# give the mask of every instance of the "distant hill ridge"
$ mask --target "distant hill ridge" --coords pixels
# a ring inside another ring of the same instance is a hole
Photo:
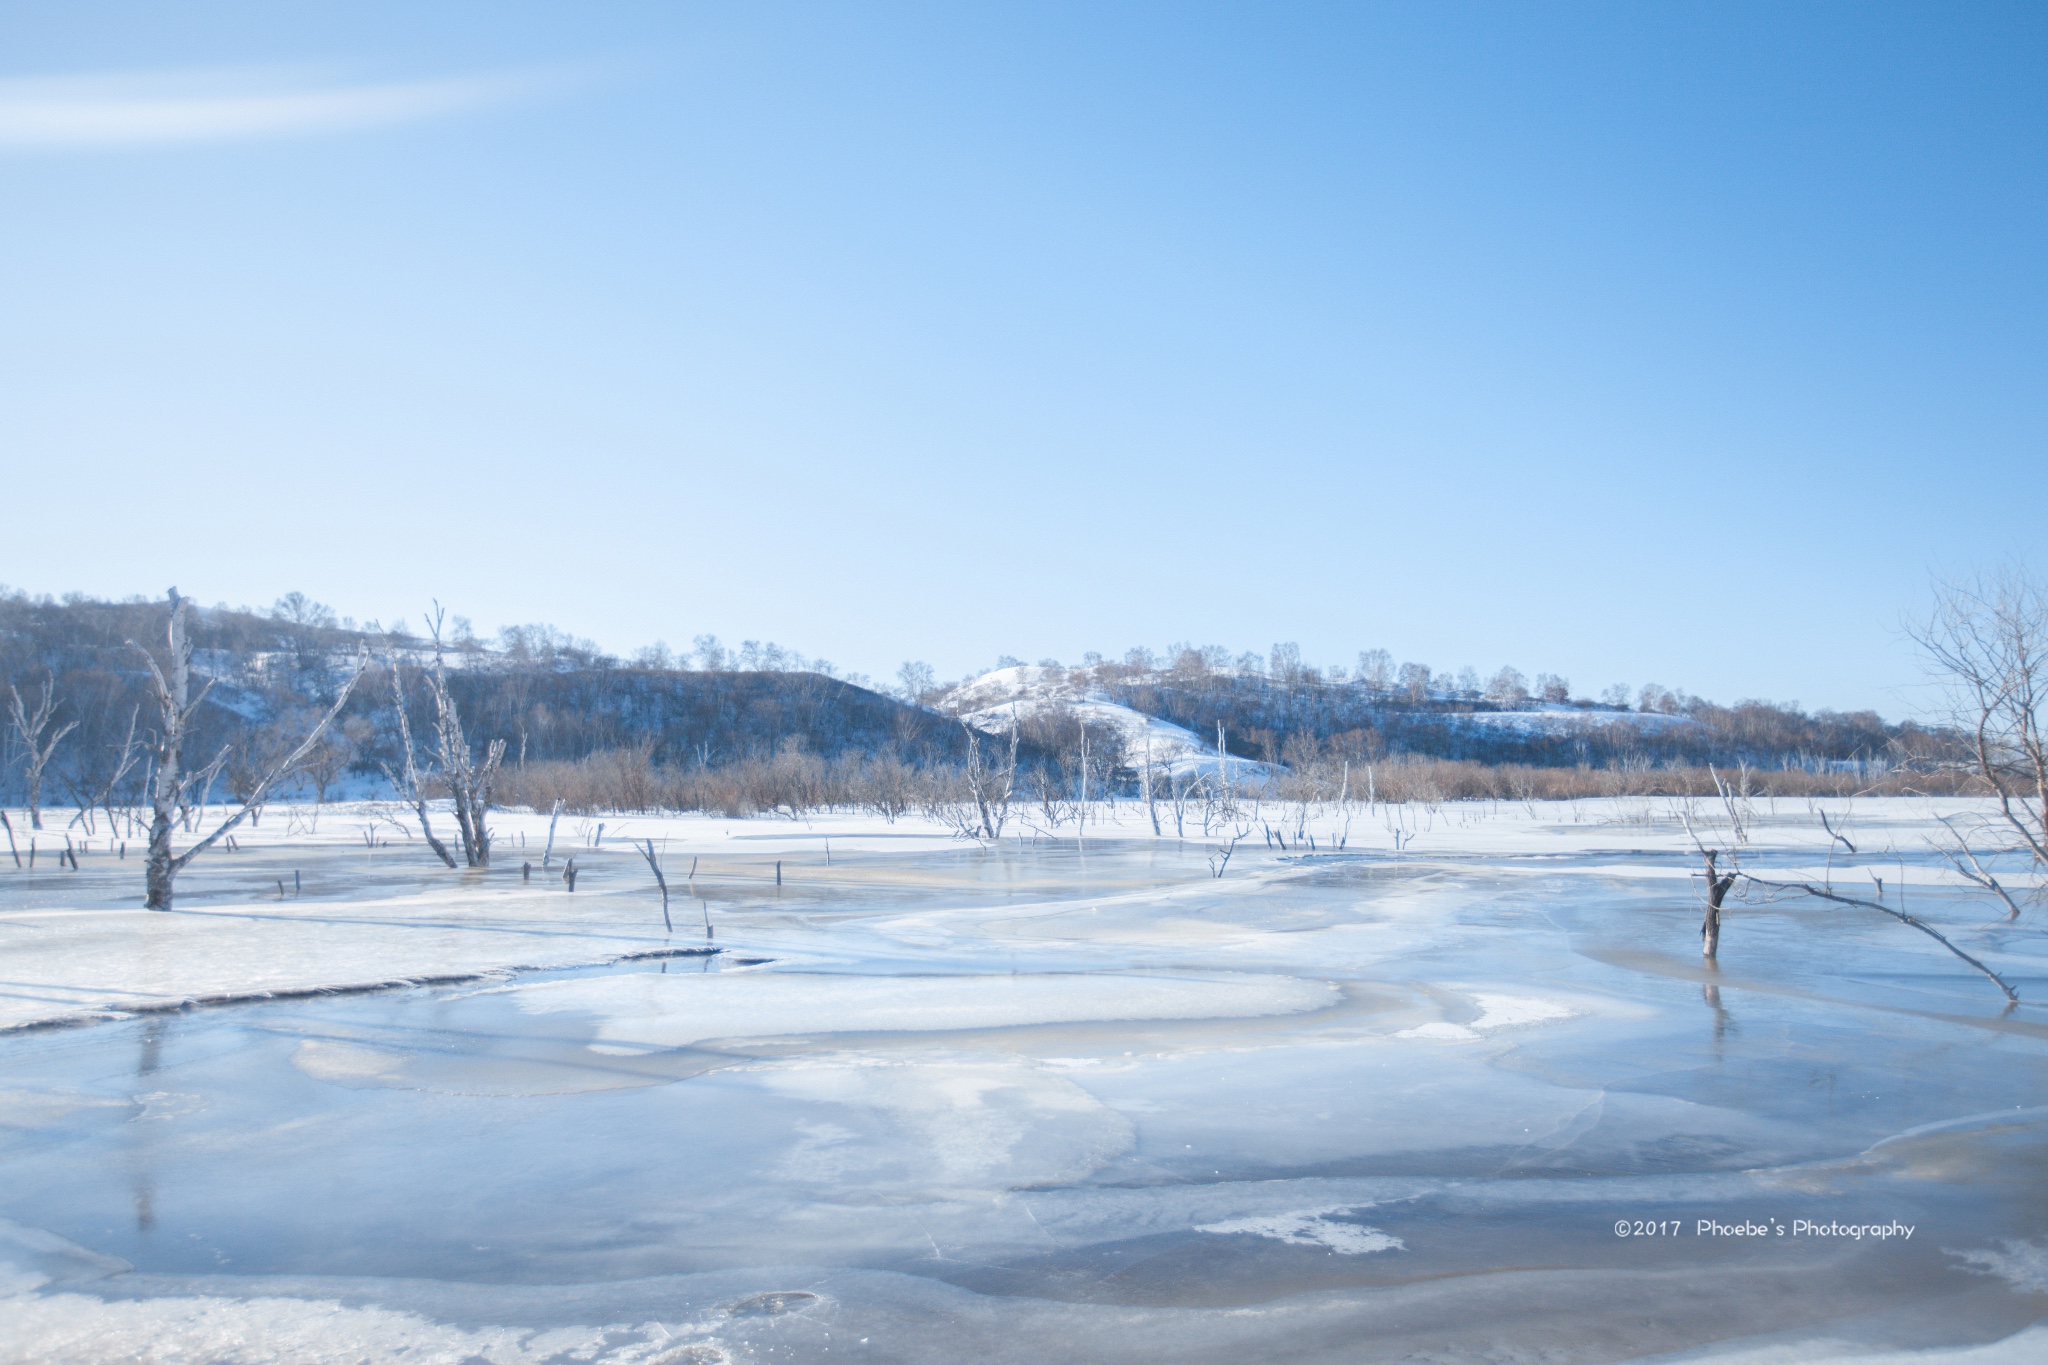
[[[736,653],[703,636],[685,661],[658,646],[625,661],[550,626],[512,627],[487,644],[455,617],[439,648],[472,741],[506,740],[508,766],[578,761],[626,750],[657,768],[711,770],[785,753],[880,758],[917,767],[962,765],[976,736],[998,745],[1015,732],[1020,761],[1079,785],[1161,780],[1261,780],[1270,773],[1413,757],[1560,768],[1717,764],[1781,770],[1881,772],[1930,739],[1930,731],[1877,718],[1745,701],[1729,708],[1654,688],[1657,709],[1558,699],[1560,680],[1539,677],[1551,700],[1532,700],[1512,670],[1502,670],[1493,696],[1363,655],[1357,677],[1333,677],[1301,665],[1289,646],[1266,658],[1181,649],[1167,662],[1144,653],[1076,668],[1015,663],[942,687],[914,665],[891,692],[775,646],[748,642]],[[372,780],[397,757],[390,669],[411,674],[436,662],[436,642],[416,632],[357,625],[294,593],[266,612],[217,606],[194,614],[195,666],[214,684],[197,723],[197,747],[235,751],[220,780],[231,790],[262,754],[327,699],[359,650],[375,660],[307,780],[322,788]],[[167,614],[162,600],[37,599],[0,592],[0,681],[31,697],[50,685],[61,722],[76,725],[51,763],[51,797],[84,799],[106,786],[133,716],[149,725],[142,661],[128,642],[158,643]],[[10,731],[0,743],[0,790],[13,797],[21,779],[21,743]],[[408,687],[414,729],[428,725],[421,688]]]

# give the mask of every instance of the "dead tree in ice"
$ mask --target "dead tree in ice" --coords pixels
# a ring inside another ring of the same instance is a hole
[[[384,764],[384,773],[396,792],[413,810],[419,822],[424,840],[435,855],[449,868],[457,867],[456,860],[432,829],[426,786],[427,773],[419,766],[416,746],[410,728],[399,660],[393,656],[391,666],[394,706],[401,742],[402,768],[397,771]]]
[[[123,741],[116,753],[112,766],[106,773],[104,782],[95,790],[80,790],[80,810],[73,823],[85,820],[88,835],[92,833],[89,815],[94,806],[104,810],[110,831],[115,830],[117,823],[115,797],[118,789],[138,762],[137,728],[140,712],[139,706],[131,710],[131,718]]]
[[[426,621],[435,649],[435,663],[425,679],[435,707],[436,753],[441,779],[448,789],[465,861],[471,867],[488,867],[492,843],[487,823],[494,783],[506,749],[504,739],[488,741],[480,760],[471,748],[460,718],[459,709],[449,689],[442,640],[443,612],[437,601]],[[415,806],[425,824],[425,804],[422,799]],[[444,849],[441,856],[453,867]]]
[[[665,928],[672,935],[673,929],[669,906],[669,892],[661,866],[651,837],[642,841],[642,852],[655,878],[661,897]]]
[[[481,761],[474,754],[465,735],[456,705],[448,689],[444,667],[437,657],[435,672],[428,676],[428,686],[435,700],[437,757],[454,806],[454,814],[467,863],[474,868],[490,865],[491,837],[486,826],[493,785],[507,745],[503,739],[487,742]]]
[[[337,717],[367,665],[367,655],[359,655],[353,671],[340,686],[333,704],[297,746],[263,776],[239,809],[181,854],[173,850],[173,836],[178,817],[188,809],[194,784],[209,784],[227,755],[227,749],[202,768],[188,772],[183,768],[183,748],[190,734],[191,723],[213,682],[209,678],[196,697],[191,695],[191,642],[187,623],[188,601],[171,589],[164,662],[135,641],[128,642],[147,664],[158,715],[158,727],[152,747],[151,823],[145,873],[146,909],[171,911],[176,877],[191,861],[235,829],[261,801],[271,786],[292,769]]]
[[[1007,819],[1009,804],[1014,790],[1020,727],[1013,718],[1005,754],[999,761],[984,753],[981,733],[962,722],[968,747],[965,775],[977,815],[977,834],[992,840],[999,839]]]
[[[2044,733],[2044,709],[2048,709],[2048,587],[2021,566],[2009,565],[1986,577],[1936,584],[1936,603],[1928,619],[1909,628],[1948,704],[1949,720],[1966,739],[1968,757],[1949,765],[1975,776],[1996,796],[2002,837],[1993,852],[2028,852],[2035,869],[2048,868],[2048,733]]]
[[[77,722],[69,722],[50,730],[55,704],[54,677],[43,684],[38,702],[33,709],[26,707],[18,690],[10,683],[11,723],[23,746],[24,775],[31,828],[41,831],[41,793],[45,771],[59,742],[77,727]]]
[[[1700,838],[1688,815],[1681,812],[1681,820],[1703,859],[1705,883],[1705,904],[1701,928],[1702,956],[1709,962],[1717,961],[1722,911],[1728,894],[1741,875],[1735,849],[1746,842],[1746,831],[1737,806],[1731,802],[1727,808],[1731,819],[1730,848],[1726,850],[1710,849]],[[1719,869],[1719,860],[1725,850],[1731,869],[1724,874]]]

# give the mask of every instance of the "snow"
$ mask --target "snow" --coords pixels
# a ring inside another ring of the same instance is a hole
[[[965,722],[989,733],[1007,734],[1021,720],[1053,712],[1074,717],[1090,726],[1114,730],[1123,737],[1126,762],[1139,771],[1149,762],[1154,773],[1181,780],[1202,776],[1254,787],[1264,783],[1271,770],[1264,762],[1221,756],[1212,739],[1113,701],[1096,689],[1075,686],[1067,670],[1045,666],[1022,665],[995,670],[959,684],[939,700],[940,707]]]

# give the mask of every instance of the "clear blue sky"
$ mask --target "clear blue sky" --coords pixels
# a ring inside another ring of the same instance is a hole
[[[259,605],[297,588],[360,618],[416,614],[434,596],[484,628],[546,620],[620,650],[702,634],[771,640],[880,676],[917,657],[950,677],[993,662],[1190,639],[1347,662],[1372,645],[1436,666],[1562,671],[1585,693],[1617,681],[1902,713],[1916,671],[1896,628],[1928,576],[2039,549],[2045,500],[2048,13],[2037,5],[1694,5],[96,4],[0,7],[0,437],[8,512],[0,581],[35,592],[160,593]]]

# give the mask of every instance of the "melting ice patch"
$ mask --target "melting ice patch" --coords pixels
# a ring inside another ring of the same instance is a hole
[[[1406,1249],[1402,1240],[1363,1224],[1336,1220],[1331,1216],[1354,1214],[1361,1210],[1339,1206],[1239,1218],[1195,1226],[1195,1231],[1217,1235],[1246,1234],[1303,1246],[1320,1246],[1338,1254],[1355,1255]]]
[[[1991,1275],[2004,1280],[2017,1291],[2029,1293],[2048,1293],[2048,1243],[2019,1239],[2001,1239],[1996,1248],[1960,1251],[1944,1249],[1946,1253],[1965,1262],[1965,1268],[1975,1273]]]
[[[1179,977],[1123,973],[861,977],[846,975],[783,973],[695,976],[638,973],[504,988],[529,1012],[587,1012],[599,1017],[602,1042],[678,1048],[706,1040],[870,1031],[940,1031],[1095,1021],[1256,1017],[1309,1011],[1337,1004],[1339,991],[1328,983],[1278,975],[1234,973]]]
[[[1423,1038],[1456,1041],[1473,1040],[1495,1029],[1528,1025],[1572,1017],[1578,1012],[1555,1002],[1536,998],[1483,993],[1475,993],[1471,998],[1481,1009],[1481,1014],[1465,1025],[1436,1021],[1400,1031],[1393,1036],[1404,1038]]]

